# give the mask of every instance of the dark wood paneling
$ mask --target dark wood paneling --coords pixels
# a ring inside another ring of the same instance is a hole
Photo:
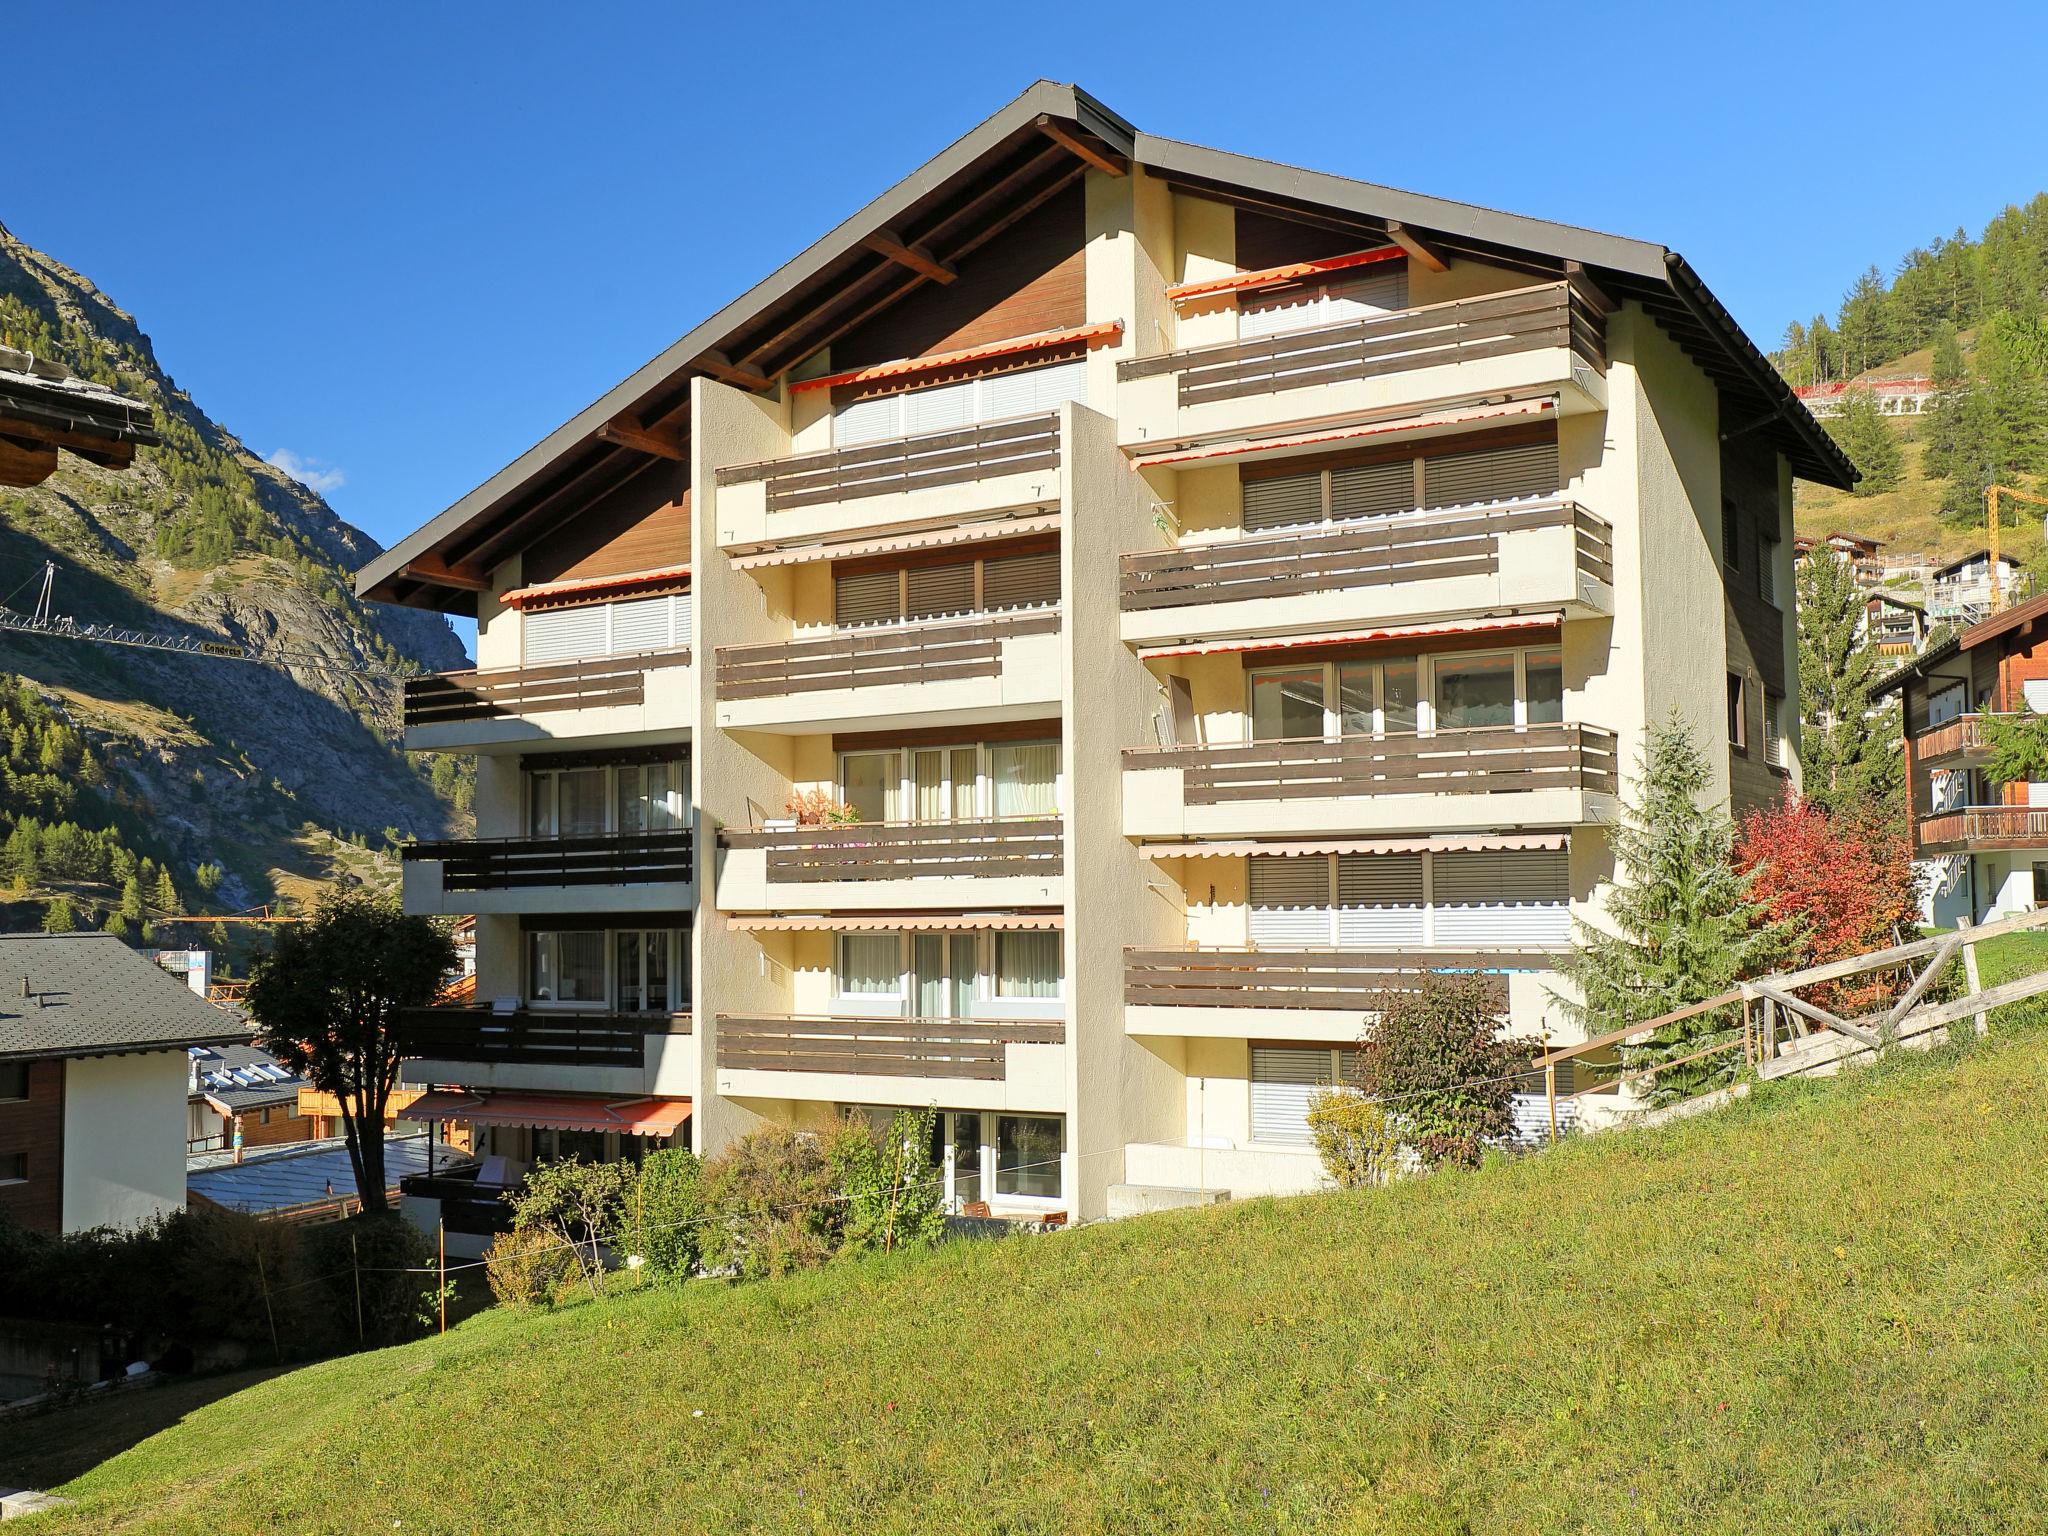
[[[1077,182],[960,263],[956,280],[948,285],[924,284],[898,303],[851,330],[832,346],[834,370],[963,349],[996,340],[1081,325],[1085,318],[1085,214],[1082,188]]]
[[[679,882],[692,879],[692,832],[683,830],[549,838],[494,838],[415,843],[401,850],[404,862],[441,862],[444,891],[479,891],[549,887]]]
[[[1320,260],[1361,250],[1377,243],[1365,235],[1304,224],[1269,214],[1240,209],[1235,214],[1235,258],[1239,270],[1256,271],[1302,261]]]
[[[0,1156],[20,1152],[28,1156],[28,1181],[0,1185],[0,1213],[27,1229],[55,1233],[62,1227],[62,1207],[65,1062],[59,1059],[30,1062],[27,1100],[0,1103]],[[107,1134],[119,1134],[110,1126]]]
[[[602,706],[628,706],[643,703],[646,671],[690,664],[691,652],[685,648],[528,667],[440,674],[406,680],[403,692],[403,723],[407,727],[523,716]]]
[[[1747,678],[1745,751],[1729,746],[1731,809],[1738,815],[1773,805],[1781,798],[1787,777],[1767,762],[1764,720],[1767,693],[1787,696],[1784,650],[1786,614],[1760,595],[1760,570],[1766,535],[1782,541],[1791,535],[1780,503],[1775,450],[1752,436],[1721,445],[1723,516],[1735,518],[1738,564],[1731,570],[1723,559],[1724,605],[1728,669]],[[1794,593],[1781,581],[1778,602],[1790,606]]]
[[[729,847],[765,849],[767,881],[775,884],[927,878],[1056,877],[1063,872],[1063,821],[1057,817],[1011,820],[979,819],[945,823],[855,823],[776,830],[728,830],[723,837]]]
[[[917,684],[949,680],[1000,676],[1004,639],[1057,632],[1060,623],[1057,611],[952,622],[880,627],[791,642],[718,648],[716,695],[725,701],[894,684]]]
[[[693,1027],[690,1014],[577,1013],[528,1010],[500,1013],[488,1008],[435,1007],[405,1011],[395,1032],[400,1052],[409,1057],[456,1061],[640,1067],[644,1062],[648,1035],[688,1035]]]
[[[525,552],[521,578],[528,584],[630,574],[688,563],[691,557],[691,498],[685,465],[644,474],[537,539]]]
[[[1019,741],[1059,741],[1062,729],[1061,721],[1056,718],[990,723],[966,727],[958,725],[833,733],[833,748],[837,752],[887,749],[901,747],[962,745],[968,742],[987,743]]]
[[[1313,798],[1344,798],[1390,794],[1504,793],[1568,787],[1613,794],[1617,788],[1614,734],[1592,726],[1568,724],[1448,730],[1430,734],[1126,749],[1125,764],[1132,769],[1169,767],[1183,770],[1183,799],[1190,805]]]

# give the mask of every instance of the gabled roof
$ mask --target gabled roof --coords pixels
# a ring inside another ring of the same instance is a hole
[[[1962,556],[1936,567],[1933,573],[1934,578],[1938,579],[1945,574],[1959,570],[1973,562],[1982,560],[1988,563],[1989,553],[1987,548],[1980,547]],[[2017,566],[2021,563],[2009,554],[2001,552],[1999,563],[2003,566]]]
[[[58,934],[0,934],[0,1059],[46,1058],[179,1049],[199,1044],[248,1042],[251,1032],[246,1022],[201,1000],[186,985],[112,935],[101,933]]]
[[[365,597],[473,613],[486,568],[589,501],[686,452],[689,382],[700,376],[760,389],[831,342],[931,280],[1096,167],[1124,171],[1132,162],[1186,193],[1357,235],[1365,243],[1424,241],[1442,251],[1553,278],[1576,266],[1616,298],[1641,303],[1723,391],[1727,436],[1757,431],[1805,477],[1846,488],[1857,472],[1681,256],[1658,245],[1425,196],[1144,134],[1076,86],[1041,81],[727,305],[470,493],[362,569],[356,587]]]
[[[2048,592],[1963,630],[1883,678],[1872,689],[1872,697],[1881,697],[1898,690],[1915,675],[1923,675],[1965,651],[1996,642],[2018,645],[2037,644],[2048,632]]]

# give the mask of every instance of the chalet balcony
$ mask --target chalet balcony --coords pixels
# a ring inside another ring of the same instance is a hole
[[[1414,990],[1425,970],[1482,973],[1501,1016],[1512,1024],[1535,1024],[1543,1015],[1542,976],[1553,968],[1558,957],[1544,950],[1366,952],[1346,950],[1202,949],[1184,947],[1125,950],[1125,1028],[1133,1035],[1242,1038],[1271,1037],[1351,1043],[1358,1038],[1363,1019],[1386,993]]]
[[[798,1098],[836,1102],[905,1102],[904,1078],[943,1084],[934,1095],[951,1108],[1063,1108],[1065,1101],[1065,1023],[1059,1019],[1001,1020],[825,1015],[719,1015],[716,1020],[716,1069],[720,1094],[738,1097]],[[927,1100],[920,1089],[912,1091],[917,1102]]]
[[[404,1064],[405,1082],[482,1089],[540,1090],[694,1097],[698,1077],[692,1016],[687,1013],[601,1012],[441,1005],[402,1013],[394,1032]]]
[[[716,654],[716,706],[719,726],[790,733],[826,731],[849,722],[884,718],[923,725],[976,724],[1057,714],[1061,697],[1058,609],[867,627],[780,643],[719,647]]]
[[[1614,610],[1611,527],[1569,500],[1554,498],[1352,520],[1282,533],[1252,535],[1121,557],[1121,636],[1131,644],[1306,632],[1426,619],[1464,613],[1561,612],[1574,617],[1608,615]]]
[[[1013,507],[1057,502],[1062,454],[1060,416],[1044,413],[723,468],[717,471],[719,519],[724,542],[736,543],[913,519],[966,516]]]
[[[1134,838],[1206,838],[1239,836],[1458,831],[1506,827],[1567,827],[1612,819],[1617,785],[1615,734],[1581,723],[1468,728],[1411,734],[1126,749],[1123,802],[1125,833]]]
[[[1916,827],[1916,854],[1935,854],[2048,849],[2048,807],[2017,805],[1968,806],[1921,818]]]
[[[885,822],[727,830],[721,837],[726,849],[718,879],[718,904],[728,911],[944,909],[1058,904],[1064,899],[1064,822],[1058,816],[923,823]]]
[[[2013,714],[1971,714],[1959,715],[1912,738],[1913,761],[1922,766],[1959,759],[1968,762],[1981,761],[1988,752],[1987,722],[2016,718]]]
[[[410,679],[404,683],[403,718],[406,747],[411,750],[476,749],[558,740],[640,736],[658,732],[666,739],[686,739],[695,716],[690,650],[685,648],[531,666],[445,673]]]
[[[1120,443],[1137,453],[1246,431],[1377,414],[1449,399],[1556,392],[1563,413],[1605,409],[1604,318],[1595,300],[1569,282],[1557,282],[1402,310],[1357,320],[1137,358],[1119,364],[1117,414]]]
[[[692,905],[694,880],[694,836],[687,828],[677,830],[556,837],[474,839],[418,843],[402,850],[405,911],[427,915],[585,911],[672,911]]]

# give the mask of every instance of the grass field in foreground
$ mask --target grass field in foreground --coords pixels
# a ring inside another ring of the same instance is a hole
[[[300,1369],[218,1400],[62,1488],[80,1507],[23,1532],[739,1532],[1977,1532],[2041,1529],[2048,1508],[2048,1037],[2038,1027],[1817,1082],[1766,1085],[1728,1110],[1662,1129],[1569,1143],[1556,1152],[1366,1193],[1259,1201],[836,1269],[738,1290],[707,1282],[539,1315],[487,1313],[440,1339]]]

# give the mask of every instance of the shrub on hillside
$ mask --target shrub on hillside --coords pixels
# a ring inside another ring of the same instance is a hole
[[[424,1234],[398,1212],[360,1214],[345,1221],[306,1227],[300,1253],[300,1265],[307,1273],[307,1288],[314,1292],[314,1319],[335,1347],[381,1346],[405,1341],[423,1332],[419,1319],[421,1293],[433,1289],[428,1272],[435,1256]]]
[[[560,1287],[574,1275],[578,1267],[575,1258],[562,1241],[546,1231],[530,1228],[497,1235],[485,1256],[486,1277],[493,1296],[499,1304],[518,1309],[552,1302]]]
[[[650,1153],[641,1164],[625,1238],[630,1249],[644,1258],[653,1275],[665,1279],[685,1279],[694,1273],[698,1263],[703,1216],[702,1167],[698,1158],[685,1148],[668,1148]]]
[[[835,1134],[828,1149],[828,1159],[844,1200],[843,1252],[885,1251],[934,1243],[944,1236],[944,1210],[940,1176],[930,1157],[936,1111],[929,1108],[921,1111],[897,1110],[886,1133],[878,1133],[868,1121],[849,1116]]]
[[[1342,1189],[1384,1185],[1393,1175],[1401,1141],[1393,1120],[1381,1105],[1352,1088],[1340,1087],[1317,1094],[1310,1101],[1307,1120],[1312,1140],[1326,1173]]]
[[[1513,1073],[1522,1056],[1514,1044],[1502,1038],[1500,1013],[1491,978],[1476,974],[1424,972],[1416,990],[1384,993],[1376,1001],[1377,1022],[1363,1040],[1359,1060],[1359,1088],[1390,1115],[1402,1141],[1428,1166],[1450,1163],[1477,1167],[1487,1143],[1504,1139],[1512,1132]]]
[[[749,1279],[776,1275],[825,1263],[837,1248],[844,1213],[825,1150],[816,1138],[773,1124],[754,1130],[702,1166],[705,1217],[701,1257],[706,1268]]]
[[[602,1291],[606,1272],[599,1246],[615,1243],[626,1217],[635,1170],[625,1162],[586,1163],[574,1158],[540,1165],[529,1171],[520,1190],[509,1195],[516,1231],[543,1233],[565,1247],[573,1256],[593,1297]]]

